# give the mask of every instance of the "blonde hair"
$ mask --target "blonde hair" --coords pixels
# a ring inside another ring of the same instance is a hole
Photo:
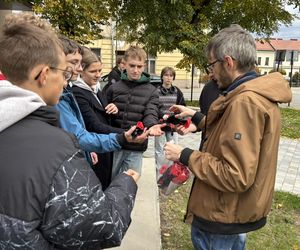
[[[124,60],[127,61],[129,57],[130,58],[137,58],[142,61],[146,61],[147,56],[145,51],[143,51],[145,50],[136,45],[133,45],[129,47],[125,52],[124,56]]]

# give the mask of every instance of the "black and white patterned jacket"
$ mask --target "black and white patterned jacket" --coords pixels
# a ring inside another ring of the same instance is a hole
[[[134,203],[137,187],[132,177],[125,174],[117,176],[103,194],[100,183],[81,152],[74,137],[57,127],[58,119],[58,113],[52,107],[42,106],[34,112],[0,132],[0,249],[100,249],[119,245],[131,221],[130,216]]]

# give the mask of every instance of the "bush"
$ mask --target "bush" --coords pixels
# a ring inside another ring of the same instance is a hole
[[[269,73],[278,72],[282,74],[282,75],[286,75],[286,71],[283,69],[281,67],[278,71],[274,69],[270,70]]]
[[[295,82],[299,82],[300,78],[299,80],[300,75],[299,72],[295,72],[292,78],[292,81]]]

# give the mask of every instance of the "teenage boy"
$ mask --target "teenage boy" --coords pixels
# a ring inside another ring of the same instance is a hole
[[[131,46],[125,52],[124,58],[126,71],[121,74],[121,80],[110,86],[107,90],[108,103],[114,103],[118,108],[119,112],[112,121],[112,125],[120,128],[127,129],[141,121],[145,127],[149,129],[148,134],[153,135],[159,135],[163,134],[160,125],[156,125],[158,122],[158,105],[159,103],[157,90],[150,82],[150,77],[148,73],[143,72],[145,66],[146,54],[143,49],[137,46]],[[113,166],[112,173],[112,178],[126,169],[131,168],[141,174],[143,152],[147,149],[148,140],[140,144],[127,142],[124,146],[122,150],[114,152]]]
[[[0,67],[8,81],[0,81],[0,184],[0,245],[2,249],[100,249],[119,245],[131,221],[130,214],[132,210],[137,189],[138,174],[132,170],[122,173],[114,179],[104,194],[100,182],[84,158],[74,136],[58,128],[59,114],[53,107],[58,101],[65,83],[72,75],[72,70],[68,68],[60,42],[55,33],[29,22],[20,16],[10,18],[1,30],[0,41]]]

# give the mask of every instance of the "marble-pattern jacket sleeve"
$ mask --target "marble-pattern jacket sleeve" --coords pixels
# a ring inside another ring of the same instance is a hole
[[[121,174],[116,177],[108,188],[103,192],[100,184],[92,169],[76,154],[72,158],[66,161],[59,169],[53,179],[48,200],[46,203],[44,216],[41,228],[44,237],[58,248],[75,249],[98,249],[111,247],[120,245],[123,237],[130,224],[131,220],[130,215],[133,208],[135,198],[137,190],[137,186],[132,177],[125,174]]]

